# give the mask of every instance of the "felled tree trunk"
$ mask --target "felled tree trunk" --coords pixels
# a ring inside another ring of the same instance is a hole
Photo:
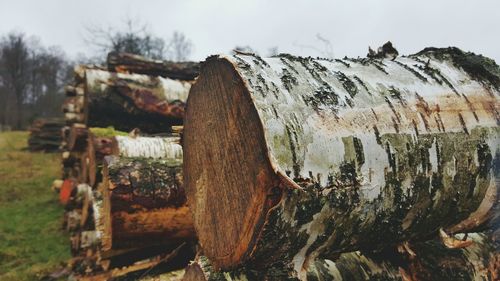
[[[363,254],[359,252],[346,253],[342,254],[334,261],[326,259],[318,259],[312,262],[306,270],[307,274],[300,278],[290,269],[277,264],[265,269],[256,270],[247,268],[230,271],[216,271],[206,257],[199,257],[187,267],[182,281],[226,281],[249,280],[319,280],[324,281],[331,280],[340,281],[344,280],[353,281],[376,280],[434,281],[449,280],[495,280],[500,277],[499,273],[500,263],[500,255],[494,252],[490,240],[482,234],[473,234],[468,237],[473,240],[474,244],[464,249],[447,249],[439,241],[430,241],[413,246],[414,256],[392,250],[379,254]]]
[[[180,144],[180,138],[176,136],[164,137],[136,137],[124,136],[102,137],[96,137],[91,134],[89,138],[89,145],[87,149],[89,180],[89,185],[94,186],[99,181],[100,167],[105,156],[112,155],[123,157],[136,157],[156,159],[167,158],[178,159],[182,159],[182,148]]]
[[[152,133],[167,132],[171,125],[182,124],[185,103],[191,84],[187,82],[178,81],[165,78],[135,74],[113,73],[96,69],[89,69],[85,71],[86,93],[85,119],[88,127],[103,127],[112,126],[119,130],[128,131],[139,127],[142,131]]]
[[[216,268],[228,269],[245,263],[258,267],[280,260],[291,263],[301,277],[307,265],[318,257],[331,258],[340,253],[363,249],[381,248],[402,241],[428,237],[437,233],[437,229],[455,226],[478,209],[498,173],[492,164],[499,161],[499,97],[500,81],[498,66],[486,58],[451,48],[447,49],[427,49],[415,55],[394,59],[362,59],[322,60],[285,55],[268,59],[250,55],[216,56],[208,59],[190,93],[184,127],[184,160],[186,192],[201,246]]]
[[[115,156],[107,156],[105,160],[103,175],[103,183],[99,189],[101,196],[95,197],[93,201],[96,229],[101,240],[100,247],[102,251],[116,250],[122,248],[135,248],[158,244],[174,244],[180,241],[189,241],[194,239],[195,235],[191,217],[186,202],[182,181],[182,158],[155,159],[137,158],[119,158]]]
[[[193,80],[199,75],[199,63],[193,62],[173,62],[157,60],[151,60],[138,55],[126,53],[110,52],[107,58],[107,63],[109,71],[120,72],[125,72],[142,74],[165,77],[173,79],[184,80]]]

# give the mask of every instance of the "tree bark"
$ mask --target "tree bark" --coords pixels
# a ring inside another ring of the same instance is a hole
[[[289,262],[301,277],[304,273],[302,269],[318,257],[331,258],[340,253],[364,249],[382,248],[400,241],[425,238],[436,234],[439,228],[453,227],[479,209],[489,187],[497,188],[494,181],[498,176],[499,139],[500,105],[498,101],[500,82],[498,66],[484,57],[451,48],[447,49],[429,49],[415,55],[393,59],[362,59],[322,60],[284,55],[267,59],[251,55],[217,56],[207,59],[190,93],[184,127],[184,161],[186,192],[201,246],[215,266],[227,269],[243,264],[264,265],[279,260]]]
[[[187,82],[178,81],[165,78],[134,74],[112,73],[100,70],[90,69],[85,71],[86,86],[85,119],[88,127],[103,127],[112,126],[119,130],[129,131],[137,127],[143,131],[149,133],[168,132],[170,126],[182,124],[185,103],[191,84]]]
[[[142,157],[156,159],[180,159],[181,162],[183,155],[182,152],[182,147],[180,144],[180,138],[176,136],[164,137],[139,137],[117,136],[112,139],[112,154],[122,157]]]
[[[153,159],[139,158],[119,158],[115,156],[107,156],[105,160],[103,174],[103,183],[98,190],[101,195],[96,197],[93,201],[96,229],[101,240],[101,250],[106,251],[127,248],[134,248],[157,244],[173,244],[194,239],[195,235],[191,215],[187,206],[182,180],[182,158]]]
[[[113,72],[146,74],[147,75],[166,77],[171,79],[186,80],[193,80],[199,75],[199,63],[193,62],[175,62],[156,60],[151,60],[138,55],[126,53],[110,52],[108,55],[107,60],[108,70]]]
[[[499,272],[500,264],[500,253],[494,252],[490,240],[485,235],[475,233],[468,237],[474,241],[473,245],[463,249],[449,249],[445,247],[438,241],[430,241],[423,243],[419,243],[413,246],[414,256],[394,250],[390,250],[376,254],[364,254],[359,252],[343,253],[336,260],[318,259],[311,263],[305,276],[301,277],[294,275],[294,271],[278,263],[267,268],[258,270],[247,268],[242,268],[229,271],[216,271],[206,257],[199,257],[186,268],[183,281],[226,281],[249,280],[299,280],[320,281],[333,280],[338,281],[347,280],[351,281],[378,280],[432,281],[451,280],[496,280],[500,277]]]
[[[89,183],[92,186],[99,182],[100,168],[105,156],[112,155],[123,157],[137,157],[155,159],[167,158],[170,159],[182,159],[182,148],[180,144],[180,138],[176,136],[162,137],[134,137],[124,136],[102,137],[96,137],[91,134],[89,137],[89,146],[87,147],[88,161]]]

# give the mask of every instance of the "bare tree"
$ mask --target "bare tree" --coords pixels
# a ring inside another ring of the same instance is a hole
[[[112,51],[121,52],[125,52],[144,56],[155,59],[164,59],[166,56],[166,44],[163,39],[153,35],[148,25],[137,20],[126,18],[122,27],[117,28],[115,27],[109,27],[105,28],[96,26],[89,26],[86,28],[87,32],[87,37],[85,40],[88,44],[96,48],[102,58],[105,58],[107,54]]]
[[[193,45],[191,41],[181,32],[175,30],[172,37],[169,41],[167,51],[168,49],[169,56],[168,58],[174,61],[187,61],[192,51]]]
[[[22,33],[13,32],[0,39],[0,123],[16,129],[22,129],[36,117],[41,116],[52,117],[60,114],[60,105],[64,96],[62,88],[69,80],[68,70],[70,67],[63,51],[57,47],[43,48],[36,37],[28,38]]]
[[[30,56],[25,35],[22,33],[16,33],[12,32],[0,40],[0,48],[2,56],[0,58],[0,74],[5,91],[5,110],[3,119],[8,123],[14,126],[15,129],[19,129],[22,127],[23,111],[23,104],[26,97],[28,85],[30,67],[29,56]]]

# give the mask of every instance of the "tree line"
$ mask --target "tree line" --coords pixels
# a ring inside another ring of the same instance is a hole
[[[90,56],[80,55],[77,59],[68,57],[66,53],[58,46],[43,46],[37,37],[30,37],[21,32],[15,31],[0,36],[0,131],[7,129],[18,130],[26,129],[33,120],[40,117],[48,118],[61,116],[61,105],[64,98],[64,86],[73,79],[73,69],[76,64],[93,63],[104,64],[107,53],[111,51],[127,52],[151,58],[178,61],[188,60],[192,50],[192,43],[183,33],[175,31],[167,40],[154,35],[146,25],[136,23],[130,20],[125,23],[125,28],[88,28],[89,37],[85,38],[94,54]]]

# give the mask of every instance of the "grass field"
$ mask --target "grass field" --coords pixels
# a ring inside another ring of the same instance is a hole
[[[70,258],[68,237],[61,229],[61,222],[64,208],[58,203],[57,195],[49,189],[54,179],[59,177],[60,167],[60,154],[29,153],[26,149],[28,133],[24,132],[9,132],[0,134],[0,281],[38,280],[43,276],[56,268],[63,262]]]

